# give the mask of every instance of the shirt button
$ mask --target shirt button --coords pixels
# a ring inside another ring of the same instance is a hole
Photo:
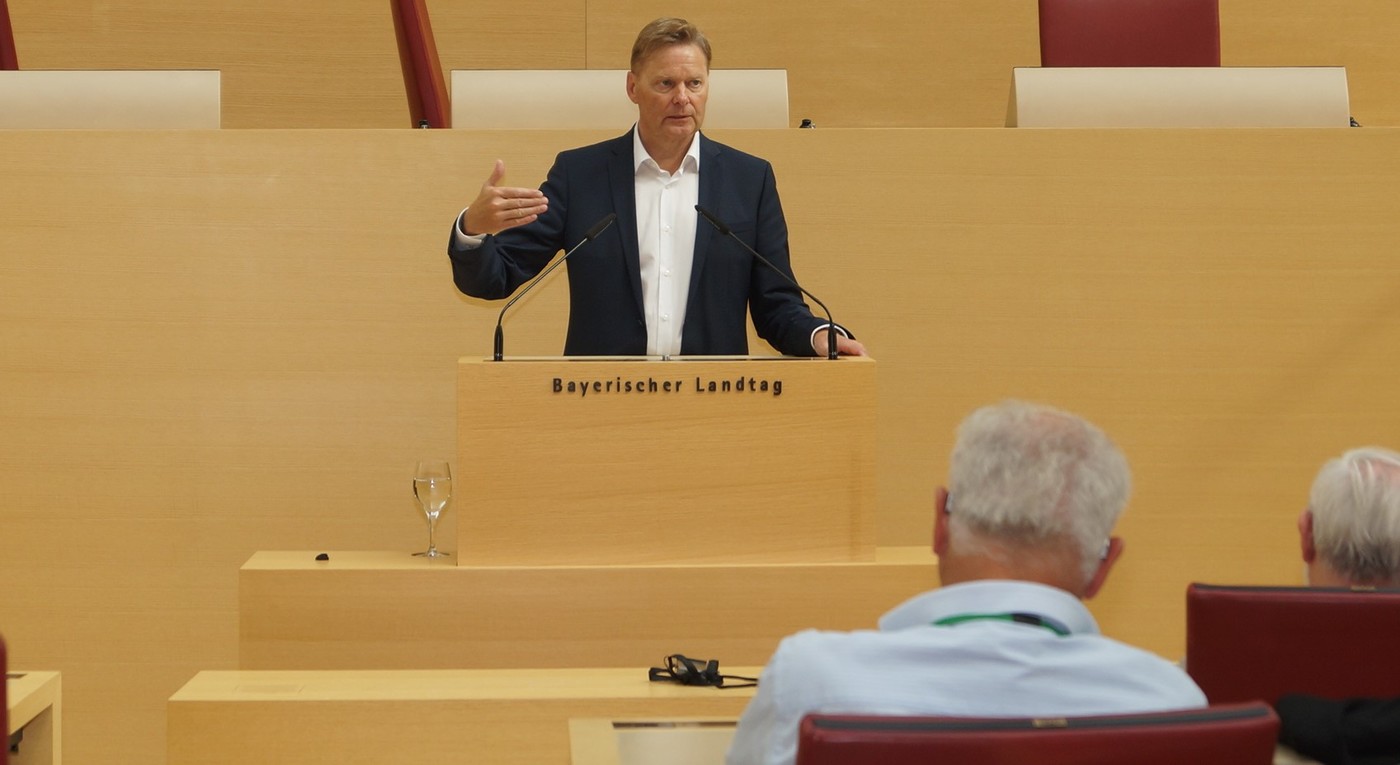
[[[669,314],[662,314],[660,318],[664,322],[668,322],[670,318]]]

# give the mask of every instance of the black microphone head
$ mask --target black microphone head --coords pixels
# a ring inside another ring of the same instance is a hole
[[[731,235],[731,231],[729,227],[721,221],[711,212],[702,206],[698,204],[694,207],[701,215],[723,235],[727,236]]]
[[[602,219],[591,228],[584,236],[584,241],[590,241],[599,235],[618,218],[616,213],[610,213]]]

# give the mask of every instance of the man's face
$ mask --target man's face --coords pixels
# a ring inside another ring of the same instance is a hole
[[[660,49],[642,62],[638,72],[628,72],[627,95],[639,108],[638,125],[644,144],[688,146],[690,140],[702,125],[708,91],[708,68],[703,51],[693,44],[679,44]]]

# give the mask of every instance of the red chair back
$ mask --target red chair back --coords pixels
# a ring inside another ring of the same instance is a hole
[[[17,53],[14,40],[8,5],[8,0],[0,0],[0,70],[18,70]]]
[[[1019,718],[889,717],[846,715],[808,715],[801,723],[796,765],[1010,765],[1024,763],[1054,763],[1058,765],[1226,765],[1271,765],[1279,722],[1273,711],[1262,703],[1157,713],[1045,719]]]
[[[6,648],[2,637],[0,637],[0,676],[6,677],[4,683],[0,685],[0,729],[6,732],[3,746],[0,746],[0,765],[4,765],[8,760],[8,752],[9,748],[8,737],[9,730],[8,715],[8,670]]]
[[[440,61],[425,0],[394,0],[392,8],[412,127],[450,128],[450,97]]]
[[[1355,696],[1395,697],[1400,694],[1400,661],[1394,660],[1395,636],[1400,634],[1400,590],[1365,591],[1324,588],[1190,585],[1187,590],[1187,670],[1213,704],[1258,699],[1272,704],[1285,693],[1302,693],[1337,699]]]
[[[1129,67],[1220,66],[1220,45],[1218,0],[1039,0],[1039,21],[1042,67]]]

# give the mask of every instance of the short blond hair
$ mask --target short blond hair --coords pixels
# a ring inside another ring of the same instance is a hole
[[[636,74],[644,61],[659,50],[673,46],[689,44],[697,47],[704,53],[707,69],[711,60],[711,49],[709,41],[699,28],[685,19],[667,17],[656,19],[645,26],[639,33],[632,49],[630,69]]]

